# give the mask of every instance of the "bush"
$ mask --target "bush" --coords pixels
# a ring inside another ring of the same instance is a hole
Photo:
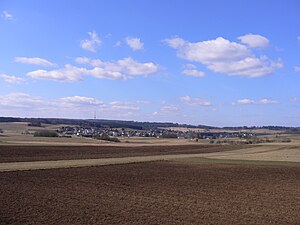
[[[115,137],[111,137],[107,135],[100,135],[93,137],[98,140],[103,140],[113,142],[120,142],[120,140],[119,139]]]
[[[164,133],[166,134],[162,134],[161,138],[177,138],[179,137],[175,134],[171,133]]]
[[[57,137],[59,136],[57,132],[48,130],[40,130],[42,131],[37,131],[34,133],[34,137]]]
[[[40,122],[32,122],[28,124],[28,126],[39,127],[41,127],[42,126]]]

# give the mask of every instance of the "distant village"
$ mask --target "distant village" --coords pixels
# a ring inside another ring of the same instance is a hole
[[[124,137],[141,137],[162,138],[166,138],[189,139],[217,139],[221,138],[248,137],[252,137],[257,135],[250,132],[214,132],[206,131],[202,132],[192,131],[179,131],[168,129],[162,128],[164,129],[153,129],[139,130],[123,128],[99,128],[95,127],[65,126],[60,128],[57,132],[61,135],[67,136],[71,136],[75,135],[81,137],[89,137],[91,138],[99,136]]]

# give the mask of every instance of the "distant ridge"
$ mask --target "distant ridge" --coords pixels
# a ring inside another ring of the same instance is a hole
[[[149,129],[153,129],[169,127],[182,127],[189,128],[210,129],[218,129],[216,127],[201,125],[198,126],[186,124],[182,124],[167,122],[141,122],[135,121],[115,120],[93,119],[78,119],[56,118],[29,118],[7,117],[0,117],[0,122],[32,122],[36,123],[55,124],[77,125],[84,126],[104,127],[115,128],[128,128],[142,130]]]
[[[154,129],[172,127],[194,128],[203,129],[222,129],[233,130],[250,129],[248,130],[254,129],[258,129],[281,130],[289,130],[295,132],[300,132],[300,127],[271,126],[249,126],[251,127],[246,126],[228,127],[216,127],[204,125],[195,125],[183,124],[168,122],[145,122],[133,121],[117,120],[95,119],[78,119],[56,118],[30,118],[8,117],[0,117],[0,122],[29,122],[34,123],[55,124],[59,124],[74,125],[91,127],[116,128],[127,128],[141,130]]]

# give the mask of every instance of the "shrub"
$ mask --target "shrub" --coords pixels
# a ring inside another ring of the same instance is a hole
[[[164,133],[166,134],[162,134],[161,138],[177,138],[179,137],[175,134],[171,133]]]
[[[41,123],[39,122],[32,122],[28,124],[28,126],[39,127],[41,127]]]
[[[115,137],[111,137],[107,135],[98,135],[94,137],[95,139],[99,140],[103,140],[113,142],[120,142],[120,140],[119,139]]]
[[[37,131],[34,133],[34,137],[57,137],[59,136],[57,132],[48,130],[39,130],[41,131]]]

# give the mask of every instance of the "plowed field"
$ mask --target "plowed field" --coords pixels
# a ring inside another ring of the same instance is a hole
[[[224,145],[204,145],[200,144],[198,145],[182,145],[150,146],[127,147],[107,146],[23,146],[19,145],[15,146],[10,145],[4,146],[0,146],[0,163],[5,162],[39,161],[58,160],[87,159],[122,157],[141,156],[159,155],[180,154],[190,154],[205,153],[220,152],[250,147],[243,145],[226,146]]]
[[[0,224],[132,224],[221,224],[300,224],[300,167],[250,165],[212,164],[208,163],[193,165],[171,162],[149,162],[132,164],[65,169],[40,170],[16,172],[6,172],[0,173]]]

